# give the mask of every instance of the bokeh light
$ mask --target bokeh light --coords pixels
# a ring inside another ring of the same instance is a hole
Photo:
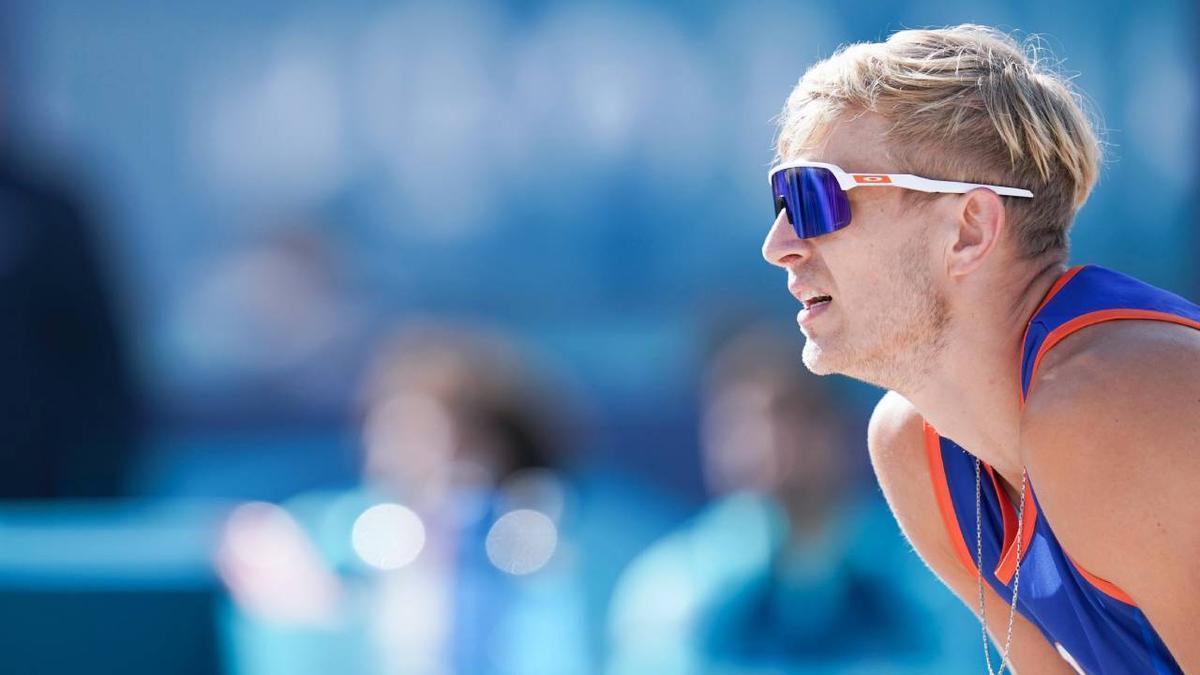
[[[545,514],[529,509],[518,509],[502,515],[491,528],[486,539],[486,549],[489,560],[500,570],[513,575],[526,575],[537,571],[547,564],[555,552],[558,542],[558,531],[553,521]]]
[[[392,503],[383,503],[368,508],[356,519],[352,531],[352,544],[355,552],[365,563],[382,570],[395,570],[410,564],[424,549],[426,538],[425,527],[416,513],[404,506]]]

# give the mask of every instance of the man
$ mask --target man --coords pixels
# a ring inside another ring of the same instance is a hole
[[[966,25],[947,29],[900,31],[883,43],[851,45],[811,68],[793,91],[783,112],[772,184],[778,215],[763,246],[764,258],[788,271],[788,288],[804,305],[797,319],[806,338],[802,359],[812,372],[845,374],[889,389],[873,413],[867,442],[879,481],[899,524],[929,567],[980,616],[1008,663],[1020,673],[1200,673],[1200,642],[1194,639],[1200,604],[1200,502],[1192,488],[1200,478],[1200,306],[1095,265],[1066,269],[1068,227],[1096,181],[1100,152],[1095,133],[1066,80],[1046,71],[1011,38],[988,28]]]

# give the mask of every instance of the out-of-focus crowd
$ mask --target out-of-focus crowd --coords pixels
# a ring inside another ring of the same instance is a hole
[[[361,485],[348,490],[303,494],[280,505],[253,502],[237,507],[228,521],[217,562],[233,599],[228,616],[230,654],[239,672],[534,673],[865,672],[954,669],[961,616],[922,577],[897,527],[876,495],[852,474],[854,448],[835,394],[803,370],[796,358],[795,339],[760,329],[737,335],[714,356],[702,391],[702,454],[710,499],[697,514],[674,526],[653,486],[621,483],[621,477],[593,471],[573,450],[572,421],[565,392],[551,388],[519,350],[497,335],[427,324],[408,327],[383,351],[366,386]]]
[[[27,167],[10,158],[0,176],[5,242],[3,300],[7,319],[0,350],[5,381],[4,455],[0,515],[0,592],[9,597],[9,651],[48,672],[65,672],[73,655],[88,658],[95,672],[153,670],[157,659],[181,661],[176,672],[285,673],[666,673],[949,672],[969,664],[963,611],[927,578],[861,467],[863,450],[840,392],[805,371],[797,356],[801,337],[762,326],[744,326],[723,340],[708,359],[697,397],[697,452],[708,496],[702,505],[689,504],[653,481],[596,461],[586,453],[589,410],[582,396],[518,338],[473,322],[431,317],[404,322],[374,352],[360,384],[349,461],[358,469],[353,485],[326,485],[279,500],[195,504],[166,498],[131,500],[142,408],[117,313],[95,253],[91,220],[68,189],[39,182]],[[68,645],[62,654],[36,642],[38,636]]]

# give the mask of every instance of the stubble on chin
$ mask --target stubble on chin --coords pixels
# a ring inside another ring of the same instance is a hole
[[[877,380],[882,379],[881,368],[887,364],[876,359],[864,358],[861,354],[845,353],[846,345],[840,345],[840,349],[828,350],[812,339],[807,337],[802,353],[803,363],[814,375],[824,376],[834,374],[845,376],[871,384],[878,384]]]
[[[876,332],[869,345],[857,345],[848,340],[840,341],[830,350],[808,336],[801,354],[803,362],[810,372],[820,375],[840,374],[875,386],[902,392],[907,391],[926,378],[936,363],[945,345],[945,334],[950,320],[948,303],[930,283],[922,284],[916,305],[899,317],[899,321],[886,321],[876,325]]]
[[[812,339],[805,335],[805,343],[802,352],[802,360],[806,368],[814,374],[822,376],[835,373],[828,362],[828,356],[818,344]]]

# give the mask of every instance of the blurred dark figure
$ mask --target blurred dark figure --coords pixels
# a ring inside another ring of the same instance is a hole
[[[140,436],[140,411],[129,354],[97,244],[97,228],[83,199],[71,185],[48,178],[9,137],[8,103],[15,85],[21,8],[15,3],[0,0],[0,379],[0,499],[32,499],[124,496]]]
[[[562,395],[553,395],[528,360],[500,337],[471,330],[426,324],[405,330],[382,350],[368,378],[365,397],[363,486],[355,490],[302,495],[281,507],[263,503],[242,505],[230,519],[218,565],[237,605],[231,621],[231,670],[236,673],[547,673],[578,672],[585,654],[582,597],[565,532],[572,505],[561,468],[566,441]]]
[[[613,601],[611,673],[781,673],[898,672],[910,666],[914,672],[953,672],[933,627],[931,608],[912,580],[920,580],[912,556],[880,498],[869,491],[853,470],[857,460],[840,398],[829,385],[803,368],[795,339],[760,328],[735,337],[712,361],[704,389],[701,433],[703,469],[715,501],[689,524],[660,542],[631,565]]]
[[[44,178],[0,142],[0,354],[0,499],[33,499],[122,496],[126,491],[127,475],[136,453],[140,434],[139,405],[128,352],[110,286],[97,251],[96,226],[82,200],[71,187]]]

